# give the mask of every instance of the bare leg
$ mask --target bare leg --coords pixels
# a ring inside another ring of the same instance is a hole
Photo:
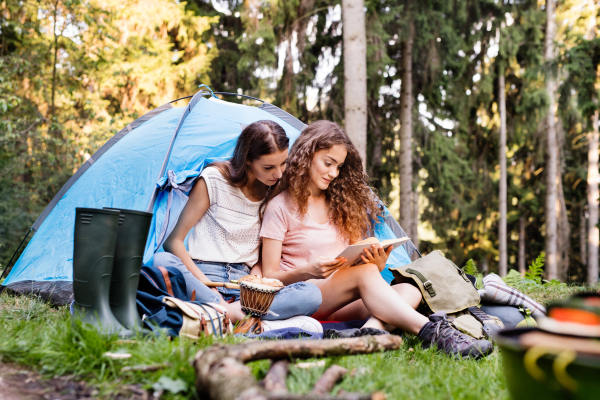
[[[374,317],[366,307],[363,301],[360,299],[351,303],[332,314],[329,319],[339,321],[343,321],[370,318],[362,327],[367,327],[390,331],[394,330],[394,326],[386,323]],[[410,284],[403,283],[390,286],[415,310],[421,302],[422,295],[418,288]]]
[[[354,311],[358,312],[354,317],[361,314],[360,310],[364,307],[375,317],[405,331],[416,334],[420,331],[421,327],[427,323],[428,319],[414,310],[420,301],[421,295],[418,290],[410,285],[395,285],[400,287],[396,289],[389,286],[381,276],[377,267],[373,264],[365,264],[349,268],[345,268],[337,271],[332,276],[318,284],[323,296],[322,305],[313,317],[321,320],[326,319],[334,314],[336,318],[343,318],[342,314],[336,313],[347,305],[360,298],[363,303],[362,308],[360,303],[353,304]],[[397,290],[407,295],[406,301]],[[345,311],[352,311],[352,307],[344,310]]]

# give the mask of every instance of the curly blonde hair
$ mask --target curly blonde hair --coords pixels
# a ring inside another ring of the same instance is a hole
[[[315,153],[322,150],[327,150],[336,145],[343,145],[347,151],[347,155],[338,175],[329,185],[324,192],[325,198],[330,210],[330,218],[338,228],[342,236],[351,242],[359,240],[369,232],[374,221],[383,214],[379,201],[372,189],[368,185],[368,177],[363,171],[362,159],[358,151],[342,128],[337,124],[331,121],[321,120],[313,123],[305,128],[290,150],[287,167],[278,186],[268,198],[272,198],[283,191],[287,191],[297,208],[298,213],[302,216],[306,215],[309,195],[310,169]]]

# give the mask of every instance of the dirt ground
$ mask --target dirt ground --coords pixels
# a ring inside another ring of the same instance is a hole
[[[45,378],[35,372],[18,365],[0,363],[0,400],[64,400],[93,399],[100,398],[99,392],[85,383],[77,380],[72,376],[55,377],[50,379]],[[144,400],[152,398],[152,395],[136,387],[125,387],[122,394],[116,394],[111,398],[118,399],[127,399]]]

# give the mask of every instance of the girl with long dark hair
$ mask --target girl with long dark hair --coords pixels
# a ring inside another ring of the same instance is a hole
[[[261,243],[259,235],[261,225],[260,212],[266,196],[276,186],[286,167],[289,141],[283,128],[273,121],[265,120],[250,124],[242,131],[230,160],[212,164],[204,169],[189,195],[189,200],[183,210],[172,232],[163,245],[166,253],[156,253],[154,260],[154,265],[175,266],[183,273],[189,294],[195,291],[197,301],[221,303],[227,307],[234,323],[243,317],[239,302],[239,290],[222,288],[211,290],[205,284],[211,282],[227,282],[251,274],[261,276],[259,249]],[[299,315],[312,315],[322,303],[319,289],[311,283],[299,282],[282,288],[276,296],[269,314],[262,319],[284,319]],[[185,238],[193,227],[193,232],[188,239],[188,251],[184,244]]]
[[[383,215],[378,200],[367,184],[368,178],[363,172],[362,159],[344,131],[335,122],[317,121],[307,127],[293,145],[288,160],[288,165],[265,210],[261,232],[263,243],[262,271],[264,276],[279,279],[285,284],[308,281],[316,284],[322,293],[322,304],[313,317],[322,320],[346,320],[369,319],[362,329],[351,335],[380,333],[387,324],[419,336],[425,348],[433,344],[446,352],[463,356],[479,357],[489,354],[494,348],[487,340],[476,340],[453,329],[445,315],[432,315],[429,319],[415,311],[422,298],[419,289],[409,284],[388,285],[380,274],[392,249],[385,250],[379,245],[375,245],[363,255],[364,264],[340,269],[346,260],[334,258],[348,246],[364,238],[372,226],[372,221]]]

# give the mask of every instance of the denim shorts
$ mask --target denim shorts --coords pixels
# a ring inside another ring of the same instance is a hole
[[[238,280],[244,276],[249,275],[251,269],[246,263],[230,263],[212,262],[197,260],[193,260],[197,267],[213,282],[229,282],[233,280]],[[240,292],[238,289],[216,288],[226,301],[238,301],[240,297]]]
[[[276,295],[269,313],[261,319],[272,320],[285,319],[300,315],[309,316],[315,313],[321,305],[322,297],[320,289],[314,284],[307,282],[298,282],[283,287]],[[196,278],[174,254],[164,252],[154,254],[154,265],[174,267],[181,271],[186,282],[188,296],[191,296],[192,291],[196,291],[196,301],[219,303],[219,296]],[[238,263],[231,263],[209,262],[194,260],[199,269],[213,282],[228,282],[249,274],[250,269],[246,264]],[[217,288],[225,300],[239,301],[240,291],[236,289]]]

